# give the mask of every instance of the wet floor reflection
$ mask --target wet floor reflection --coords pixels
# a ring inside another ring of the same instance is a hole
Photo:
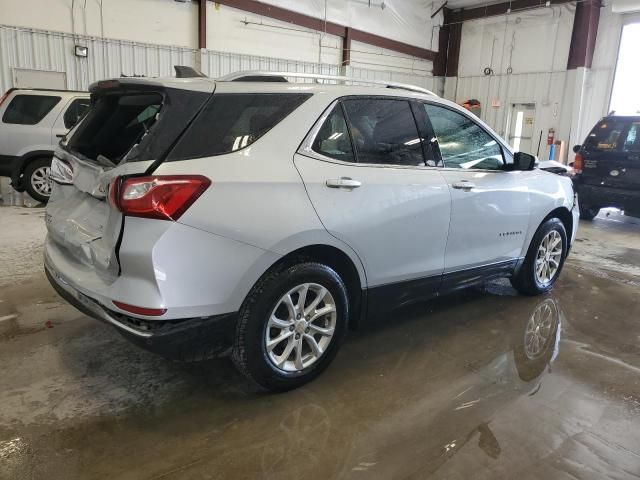
[[[62,426],[54,421],[32,423],[18,428],[0,428],[0,444],[6,453],[0,475],[28,474],[37,478],[258,478],[281,479],[318,478],[555,478],[567,475],[595,479],[614,470],[618,479],[640,474],[640,455],[635,446],[638,418],[631,415],[623,395],[640,398],[637,377],[604,371],[602,361],[592,352],[584,357],[590,340],[601,334],[591,312],[602,315],[594,298],[581,298],[584,279],[569,273],[569,279],[550,296],[532,298],[516,296],[504,281],[408,309],[362,331],[352,334],[328,371],[307,387],[281,395],[257,394],[222,360],[199,366],[161,364],[149,370],[143,362],[157,362],[157,358],[135,353],[117,339],[103,344],[98,356],[113,360],[97,364],[89,375],[103,375],[140,400],[123,411],[112,412],[108,404],[96,417],[71,419]],[[66,372],[88,375],[81,366],[91,354],[77,341],[60,355]],[[628,294],[603,285],[601,293],[630,315],[637,311],[637,303],[625,303]],[[178,385],[167,398],[145,394],[154,380],[160,393],[169,381]],[[638,339],[639,327],[629,322],[625,333]],[[132,357],[140,368],[122,370],[123,362]],[[135,395],[144,382],[145,395]],[[102,335],[104,326],[90,327]]]

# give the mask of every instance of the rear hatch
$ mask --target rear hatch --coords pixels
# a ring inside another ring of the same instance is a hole
[[[174,81],[176,85],[168,86],[162,83],[137,79],[101,81],[91,87],[91,107],[86,117],[61,143],[54,155],[52,174],[55,184],[46,212],[46,221],[50,241],[63,252],[68,260],[89,267],[107,283],[113,282],[120,271],[117,256],[117,247],[123,226],[123,215],[107,201],[110,181],[117,176],[150,173],[157,161],[161,161],[212,93],[214,86],[213,81],[195,90],[179,87],[190,82]]]
[[[580,152],[583,159],[583,169],[580,175],[581,181],[586,184],[630,190],[640,188],[640,117],[608,117],[598,122],[587,138]]]

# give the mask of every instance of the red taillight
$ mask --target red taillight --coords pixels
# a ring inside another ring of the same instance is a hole
[[[166,311],[166,309],[140,307],[117,301],[113,301],[113,304],[120,309],[128,312],[140,315],[151,316],[159,316],[163,315]]]
[[[575,173],[582,173],[583,167],[584,166],[583,162],[583,158],[581,154],[577,153],[574,160],[573,167]]]
[[[165,176],[150,176],[123,178],[117,178],[111,182],[109,194],[109,202],[121,211],[124,215],[139,217],[166,220],[177,220],[211,184],[210,180],[204,176],[194,175],[169,175]]]

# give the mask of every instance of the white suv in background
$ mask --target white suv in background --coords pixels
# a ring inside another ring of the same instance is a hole
[[[0,100],[0,176],[11,177],[13,188],[19,191],[26,191],[35,199],[41,202],[48,201],[51,190],[51,183],[49,179],[49,170],[54,149],[62,137],[73,127],[89,108],[89,96],[87,92],[64,91],[37,89],[10,89]]]
[[[512,152],[508,145],[480,120],[462,108],[415,86],[357,86],[256,81],[274,79],[270,74],[246,73],[219,79],[114,79],[92,85],[92,109],[55,152],[52,175],[55,184],[46,214],[45,270],[51,283],[63,297],[89,315],[109,323],[140,346],[177,359],[194,360],[230,353],[242,373],[266,389],[285,390],[304,384],[320,373],[333,359],[347,331],[375,315],[390,319],[389,310],[497,277],[510,277],[515,289],[530,295],[548,291],[557,279],[576,232],[579,210],[570,179],[535,169],[535,156]]]

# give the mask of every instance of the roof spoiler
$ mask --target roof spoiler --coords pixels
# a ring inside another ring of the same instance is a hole
[[[176,73],[176,78],[190,78],[207,77],[205,74],[193,68],[188,66],[178,65],[173,65]]]

